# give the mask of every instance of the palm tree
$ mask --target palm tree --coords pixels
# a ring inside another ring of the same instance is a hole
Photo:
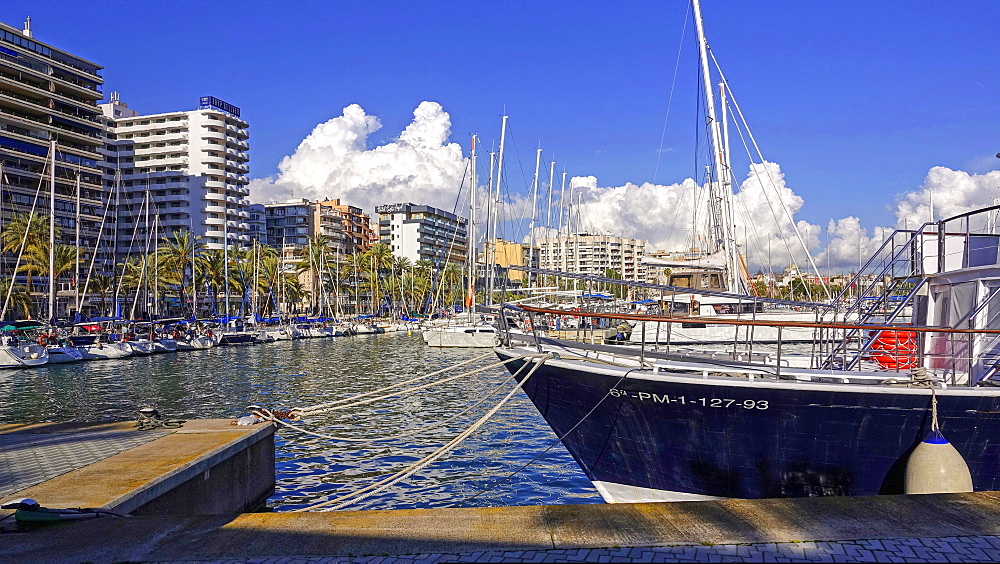
[[[0,242],[3,252],[11,253],[16,256],[23,255],[37,254],[37,247],[44,242],[46,244],[45,253],[47,265],[49,216],[32,213],[16,213],[4,227],[3,231],[0,235]],[[18,269],[27,273],[26,290],[30,296],[32,290],[32,276],[37,272],[34,268]],[[56,224],[55,229],[56,238],[60,237],[60,228]],[[43,272],[47,273],[47,266]]]
[[[176,280],[178,297],[182,306],[187,303],[187,286],[189,269],[194,275],[194,258],[204,251],[206,247],[199,236],[185,230],[173,232],[171,237],[163,239],[156,252],[160,255],[159,264],[167,268],[167,272],[172,274],[171,278]],[[196,304],[192,304],[192,313],[196,307]]]
[[[331,239],[322,233],[308,238],[307,246],[298,251],[297,256],[300,258],[298,272],[309,272],[311,294],[312,298],[311,307],[313,315],[317,312],[318,301],[322,282],[322,275],[325,271],[331,247]]]
[[[106,307],[108,297],[113,293],[115,285],[115,276],[104,274],[95,274],[90,279],[88,290],[92,290],[100,295],[101,301],[101,312],[109,315],[112,313]]]
[[[208,289],[208,291],[212,297],[212,304],[225,286],[225,258],[223,250],[213,249],[205,252],[196,258],[196,266],[198,275]]]
[[[368,265],[373,296],[373,314],[377,315],[381,305],[381,301],[379,297],[378,281],[382,271],[391,267],[393,259],[391,248],[387,243],[376,243],[369,248],[365,253],[369,266]]]
[[[13,283],[12,280],[7,279],[5,280],[0,280],[0,299],[6,299],[9,291],[10,297],[7,310],[8,316],[13,318],[30,316],[31,302],[30,296],[26,291],[24,287]]]

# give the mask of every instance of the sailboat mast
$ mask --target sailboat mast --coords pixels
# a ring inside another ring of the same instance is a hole
[[[79,313],[81,308],[81,296],[79,287],[80,281],[80,216],[81,184],[80,173],[78,169],[76,177],[76,191],[75,214],[74,227],[75,225],[75,269],[74,276],[75,302],[76,312]],[[97,252],[98,241],[93,252]]]
[[[494,181],[494,189],[493,204],[494,208],[492,221],[493,227],[493,236],[496,244],[499,240],[498,233],[498,227],[499,207],[502,183],[503,175],[502,177],[504,158],[505,140],[508,116],[504,115],[502,118],[500,141],[497,158],[497,169]],[[492,282],[490,289],[490,299],[492,304],[492,297],[496,282]],[[494,263],[491,267],[495,269],[495,248],[494,251]],[[491,282],[495,276],[491,276]]]
[[[552,209],[553,187],[555,176],[555,167],[556,163],[554,160],[550,162],[550,171],[548,187],[548,194],[547,213],[546,228],[551,229],[551,213]]]
[[[230,313],[229,308],[229,270],[228,249],[229,245],[228,232],[228,195],[226,200],[224,203],[225,207],[223,228],[224,234],[224,278],[223,282],[224,288],[224,297],[225,301],[224,308],[224,314],[226,318],[226,323],[228,326]]]
[[[564,169],[562,173],[561,186],[559,199],[560,207],[560,212],[558,226],[558,231],[560,235],[563,234],[563,220],[566,213],[566,204],[564,199],[567,174]]]
[[[494,279],[496,272],[495,264],[496,246],[496,235],[495,231],[492,227],[492,220],[494,212],[493,192],[494,176],[494,170],[496,159],[496,153],[491,151],[490,153],[489,170],[486,199],[486,235],[484,245],[484,261],[486,268],[487,275],[486,284],[486,305],[493,305],[493,298],[492,294],[494,285]]]
[[[468,271],[469,282],[468,287],[468,301],[467,305],[469,309],[468,316],[470,323],[474,322],[475,298],[476,256],[476,209],[478,185],[477,166],[476,138],[474,134],[471,139],[471,175],[470,218],[469,222],[467,252],[469,266]]]
[[[702,75],[707,113],[707,120],[712,141],[713,165],[716,172],[712,179],[712,183],[715,187],[710,195],[710,203],[715,209],[715,232],[716,245],[722,247],[726,255],[728,291],[739,291],[736,262],[730,234],[731,230],[730,217],[730,203],[731,189],[722,185],[725,168],[724,144],[720,121],[717,117],[716,112],[713,87],[708,58],[708,45],[705,35],[699,0],[692,0],[696,28],[698,36]]]
[[[54,272],[55,222],[55,199],[56,185],[55,181],[56,161],[56,141],[52,140],[50,149],[51,157],[50,180],[50,205],[49,228],[49,255],[48,260],[49,288],[48,311],[48,319],[51,324],[54,321],[55,313],[55,301],[56,297]]]
[[[536,149],[536,161],[532,189],[532,212],[529,231],[528,266],[530,269],[534,264],[533,256],[534,257],[536,237],[535,233],[539,177],[542,148]],[[531,287],[532,273],[529,271],[527,279],[528,287]]]

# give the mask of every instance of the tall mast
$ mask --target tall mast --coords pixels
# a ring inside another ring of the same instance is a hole
[[[155,316],[159,316],[159,298],[158,293],[159,271],[159,256],[157,247],[158,243],[158,224],[159,220],[158,211],[154,213],[153,226],[152,251],[154,254],[153,293],[154,297],[153,308],[153,312]]]
[[[555,167],[556,163],[553,159],[550,164],[550,171],[548,187],[548,194],[547,213],[546,228],[551,229],[551,215],[553,192],[553,187],[555,176]]]
[[[496,235],[495,230],[492,225],[492,220],[494,212],[493,192],[494,176],[494,170],[496,159],[496,153],[491,151],[490,153],[489,170],[486,199],[486,235],[484,245],[484,261],[486,268],[487,275],[486,284],[486,305],[492,305],[493,301],[492,293],[494,285],[494,279],[496,272],[495,262],[496,246]]]
[[[223,283],[224,287],[224,298],[225,302],[224,307],[224,314],[226,318],[226,323],[228,326],[230,313],[229,308],[229,289],[228,285],[229,279],[229,270],[228,249],[229,245],[228,232],[228,196],[226,196],[224,218],[224,273],[224,279]]]
[[[189,214],[189,235],[191,242],[191,260],[192,282],[191,302],[192,304],[192,317],[197,319],[197,259],[196,255],[197,243],[197,236],[194,235],[193,230],[193,217]]]
[[[469,297],[467,305],[469,309],[468,317],[471,324],[475,318],[474,312],[476,300],[475,295],[476,261],[476,194],[478,190],[476,138],[474,134],[471,139],[471,175],[470,218],[469,222],[467,251],[469,267],[468,274],[469,278],[468,293]]]
[[[503,169],[506,130],[508,115],[502,116],[501,133],[497,159],[497,172],[494,180],[495,190],[493,202],[494,206],[493,223],[493,232],[495,241],[498,242],[498,228],[499,206],[503,177],[502,175]],[[490,292],[492,301],[493,284],[491,283]],[[494,263],[495,261],[495,249],[494,251]]]
[[[565,169],[562,173],[561,187],[559,199],[560,205],[560,211],[558,227],[558,231],[561,235],[563,232],[563,219],[566,213],[566,203],[564,199],[567,175]]]
[[[80,172],[78,169],[76,177],[76,191],[75,214],[75,246],[76,250],[75,255],[75,270],[74,277],[75,299],[76,312],[79,313],[81,308],[81,298],[79,286],[80,282],[80,215],[81,185]],[[98,240],[93,252],[96,253],[99,245],[99,240]]]
[[[532,189],[532,212],[529,231],[528,266],[529,268],[533,267],[534,261],[533,262],[535,243],[535,231],[537,211],[537,205],[539,176],[542,148],[536,149],[536,161]],[[527,277],[528,287],[531,287],[532,278],[530,270]]]
[[[56,185],[55,180],[56,158],[56,141],[52,139],[50,149],[51,157],[50,180],[50,206],[49,229],[49,247],[48,268],[49,288],[48,311],[48,319],[51,324],[54,321],[55,313],[55,304],[56,296],[54,270],[55,222],[55,199]]]
[[[717,119],[714,96],[714,88],[711,77],[708,55],[708,44],[705,36],[699,0],[692,0],[696,28],[698,36],[703,84],[706,99],[707,121],[712,141],[713,162],[715,173],[711,179],[712,187],[709,200],[712,207],[715,226],[715,244],[724,251],[727,264],[727,290],[735,292],[740,290],[737,275],[737,266],[733,248],[730,205],[731,189],[723,184],[726,166],[725,149],[720,121]]]
[[[144,294],[145,305],[144,314],[148,317],[150,313],[149,308],[149,276],[148,269],[149,265],[148,256],[150,252],[150,240],[152,233],[149,216],[150,210],[150,206],[152,202],[151,198],[148,173],[147,173],[145,196],[146,201],[144,218],[145,236],[146,240],[145,249],[145,255],[143,260],[144,290]]]

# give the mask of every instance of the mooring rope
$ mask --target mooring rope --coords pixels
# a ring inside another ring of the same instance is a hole
[[[527,366],[526,362],[511,376],[499,385],[492,391],[470,407],[459,412],[452,416],[432,424],[399,434],[379,437],[357,438],[331,435],[308,430],[283,420],[280,413],[271,411],[264,408],[253,411],[254,415],[264,420],[271,421],[275,423],[314,437],[345,442],[367,443],[388,441],[411,437],[421,434],[444,425],[472,411],[497,394]]]
[[[526,355],[520,358],[537,359],[530,370],[520,382],[495,406],[467,429],[438,449],[406,468],[387,478],[356,491],[337,498],[293,511],[302,512],[330,506],[336,510],[364,500],[403,480],[432,463],[447,453],[475,432],[499,411],[545,362],[556,355],[549,353]],[[515,357],[508,361],[519,359]]]
[[[292,408],[290,412],[303,416],[326,412],[347,407],[346,403],[365,397],[395,389],[420,380],[450,371],[454,369],[491,356],[495,353],[491,352],[441,369],[378,389],[344,398],[310,406]],[[465,373],[459,376],[471,375],[491,367],[485,367],[474,371]],[[394,394],[374,399],[383,399]],[[356,402],[348,405],[358,405]]]
[[[556,445],[560,443],[573,432],[591,416],[612,394],[612,390],[618,389],[618,386],[627,378],[629,373],[638,369],[632,369],[625,373],[593,407],[578,421],[567,431],[550,442],[543,450],[530,460],[498,481],[481,489],[474,494],[456,502],[443,506],[443,508],[455,508],[467,503],[487,492],[501,485],[536,462],[545,455]]]

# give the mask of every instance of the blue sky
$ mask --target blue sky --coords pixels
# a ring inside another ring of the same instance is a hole
[[[241,107],[251,126],[251,176],[275,175],[277,164],[316,126],[355,102],[385,124],[368,142],[378,144],[390,141],[412,120],[413,109],[424,99],[439,102],[452,117],[452,139],[467,146],[467,135],[476,131],[488,147],[498,135],[499,117],[506,107],[519,158],[507,165],[530,176],[537,143],[572,175],[594,175],[602,187],[652,181],[688,3],[681,0],[646,2],[262,2],[73,2],[5,0],[2,21],[17,26],[31,15],[36,38],[104,65],[105,92],[120,91],[124,102],[144,113],[194,108],[200,95],[214,95]],[[789,186],[807,201],[799,216],[816,224],[854,214],[867,224],[891,224],[896,195],[916,189],[933,165],[979,173],[1000,168],[997,101],[1000,90],[1000,2],[703,1],[708,38],[768,159],[780,163]],[[688,25],[656,181],[669,184],[694,175],[696,73],[693,27]]]

